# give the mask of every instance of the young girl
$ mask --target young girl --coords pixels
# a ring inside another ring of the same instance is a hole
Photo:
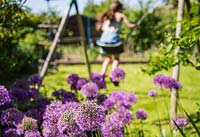
[[[123,4],[118,1],[116,1],[111,3],[110,8],[107,12],[103,13],[101,17],[100,18],[100,24],[97,25],[97,27],[101,26],[101,29],[103,32],[100,38],[96,43],[99,47],[100,45],[100,53],[106,56],[104,61],[103,62],[101,74],[105,77],[106,75],[106,73],[109,63],[112,62],[112,72],[119,64],[119,56],[123,51],[123,44],[121,40],[120,41],[119,33],[121,26],[122,22],[124,22],[127,27],[133,29],[131,28],[135,28],[137,25],[133,23],[130,23],[126,17],[122,12],[123,12]]]

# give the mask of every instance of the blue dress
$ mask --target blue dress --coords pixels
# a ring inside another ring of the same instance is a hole
[[[103,26],[103,30],[104,30],[99,40],[98,39],[96,43],[100,48],[100,53],[105,55],[108,54],[119,54],[123,52],[123,44],[119,36],[119,32],[118,34],[120,27],[121,29],[121,22],[116,21],[110,22],[112,21],[108,20],[104,22]]]

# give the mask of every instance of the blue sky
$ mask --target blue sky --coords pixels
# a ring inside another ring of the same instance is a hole
[[[25,4],[26,6],[30,8],[33,13],[40,13],[42,11],[47,11],[48,8],[46,0],[27,0]],[[65,9],[69,4],[71,0],[53,0],[49,2],[49,6],[52,8],[57,10],[60,14],[61,16],[64,13]],[[80,13],[82,13],[85,6],[89,0],[77,0],[78,5]],[[128,1],[129,1],[129,4],[131,6],[137,5],[137,0],[130,0],[126,0],[124,1],[128,3]],[[93,3],[99,4],[103,1],[105,0],[92,0],[95,2]],[[71,12],[72,14],[76,12],[73,9]]]
[[[47,11],[48,9],[47,3],[46,0],[27,0],[25,4],[26,6],[30,8],[33,13],[40,13],[42,11]],[[60,15],[63,15],[66,8],[69,4],[71,0],[51,0],[49,3],[50,8],[56,9],[56,11],[58,11]],[[82,13],[84,8],[89,0],[77,0],[78,5],[80,13]],[[130,7],[137,8],[138,6],[138,0],[125,0],[125,4],[126,4]],[[94,3],[99,4],[103,1],[106,1],[104,0],[93,0]],[[74,14],[75,12],[74,7],[71,12],[71,14]],[[156,2],[159,6],[160,3],[158,2],[162,0],[156,0]]]

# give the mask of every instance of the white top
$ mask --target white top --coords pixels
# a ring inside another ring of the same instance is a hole
[[[103,27],[102,28],[105,33],[105,31],[108,32],[118,32],[121,27],[121,23],[115,20],[116,21],[111,22],[110,20],[106,20],[105,22],[104,20]]]

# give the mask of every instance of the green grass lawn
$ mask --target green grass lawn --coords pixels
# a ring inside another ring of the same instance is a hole
[[[156,98],[156,102],[163,129],[169,135],[168,115],[166,107],[166,103],[169,109],[170,109],[170,90],[164,90],[164,96],[159,88],[153,85],[153,77],[155,76],[150,76],[141,72],[141,67],[144,67],[144,65],[136,65],[129,64],[125,65],[121,65],[120,67],[124,68],[126,73],[126,77],[124,81],[121,82],[119,87],[115,87],[110,81],[108,77],[106,78],[107,90],[101,90],[98,92],[108,94],[115,90],[121,90],[129,92],[134,92],[138,97],[138,103],[133,106],[132,111],[134,116],[136,111],[139,108],[143,108],[147,110],[148,114],[148,119],[144,121],[144,129],[146,130],[145,135],[155,137],[159,135],[158,131],[158,127],[156,126],[157,120],[156,112],[154,103],[152,98],[147,96],[147,92],[151,89],[156,89],[159,95]],[[196,116],[198,109],[197,103],[200,102],[200,88],[199,84],[200,78],[200,72],[190,67],[181,67],[180,78],[180,82],[183,86],[179,93],[179,98],[180,96],[179,102],[181,105],[181,107],[178,107],[178,116],[184,116],[183,108],[191,115]],[[48,73],[44,79],[44,85],[48,86],[48,91],[47,95],[49,96],[53,90],[63,88],[69,91],[69,86],[66,80],[68,75],[72,73],[77,73],[81,77],[88,77],[87,71],[87,67],[84,65],[74,65],[68,66],[60,65],[56,73]],[[139,121],[134,118],[134,122],[127,128],[132,131],[139,126]],[[101,65],[91,65],[92,72],[101,72]],[[173,73],[170,71],[163,71],[158,74],[163,74],[170,75]],[[191,123],[187,127],[191,127]],[[132,133],[130,137],[134,136]],[[108,73],[108,75],[110,71],[110,67]]]

